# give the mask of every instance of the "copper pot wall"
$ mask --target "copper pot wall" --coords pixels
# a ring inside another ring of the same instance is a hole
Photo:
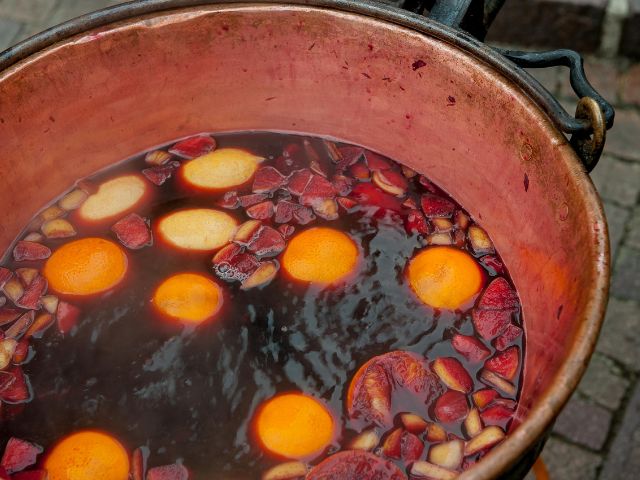
[[[164,1],[159,0],[114,8],[42,35],[0,56],[0,201],[4,215],[0,227],[0,251],[5,251],[21,228],[37,210],[80,178],[152,145],[199,132],[262,129],[320,134],[367,146],[423,172],[443,187],[488,229],[508,266],[522,299],[527,342],[523,388],[517,419],[508,439],[460,478],[492,479],[508,470],[541,438],[573,391],[590,357],[602,320],[608,291],[609,255],[606,225],[600,201],[574,150],[528,91],[504,67],[504,58],[459,32],[429,20],[381,6],[331,1],[292,4]]]

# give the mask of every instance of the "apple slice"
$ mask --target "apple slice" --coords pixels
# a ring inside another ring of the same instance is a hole
[[[408,234],[416,234],[425,235],[429,234],[430,230],[430,226],[428,222],[424,216],[420,211],[416,210],[410,210],[405,219],[405,228]]]
[[[81,313],[80,309],[70,303],[63,301],[59,301],[58,304],[56,314],[58,329],[64,335],[72,332],[77,323]]]
[[[490,340],[504,332],[511,323],[511,319],[513,315],[519,308],[519,302],[516,293],[504,278],[500,277],[492,281],[482,294],[477,305],[472,311],[472,318],[474,326],[479,335],[486,340]]]
[[[488,405],[499,395],[497,391],[489,388],[485,388],[477,391],[472,394],[473,400],[476,406],[480,409],[482,409]]]
[[[57,309],[58,302],[59,300],[57,296],[53,295],[45,295],[40,298],[41,303],[43,307],[47,312],[51,314],[55,314]]]
[[[465,432],[469,437],[473,437],[479,434],[483,427],[482,419],[479,410],[476,408],[472,408],[466,418],[464,422]]]
[[[469,242],[473,251],[476,255],[480,255],[496,253],[492,242],[487,233],[481,228],[476,225],[473,225],[468,228],[468,236]]]
[[[440,196],[429,193],[422,195],[420,200],[422,209],[424,213],[428,218],[441,217],[451,217],[455,209],[455,205],[451,201]]]
[[[466,417],[469,410],[466,395],[458,391],[453,390],[449,390],[437,399],[434,410],[436,418],[443,423],[451,423],[456,422]]]
[[[250,220],[243,223],[238,227],[233,236],[232,241],[238,245],[247,247],[254,239],[256,237],[262,226],[262,223],[258,220]],[[215,263],[215,256],[214,261]]]
[[[502,425],[514,416],[514,410],[500,404],[492,404],[483,410],[480,415],[485,424],[490,425]]]
[[[225,212],[212,209],[198,208],[192,208],[173,212],[160,219],[156,226],[158,235],[170,245],[181,250],[200,251],[214,251],[227,244],[233,237],[236,232],[237,224],[236,220]]]
[[[54,323],[54,319],[53,314],[46,312],[42,312],[36,315],[33,322],[25,332],[25,338],[33,337],[40,338],[47,329]],[[56,309],[57,307],[57,300],[56,302]]]
[[[47,286],[47,281],[43,276],[37,275],[35,279],[25,288],[23,293],[18,300],[14,302],[16,306],[26,309],[35,310],[40,308],[40,297],[46,292]]]
[[[382,448],[383,453],[388,457],[397,459],[401,459],[406,462],[410,463],[420,458],[424,449],[424,446],[417,436],[400,428],[398,428],[388,435],[383,443]]]
[[[69,211],[78,209],[85,202],[89,195],[84,190],[77,188],[68,193],[58,202],[58,206],[65,211]]]
[[[2,326],[10,323],[17,319],[23,312],[20,310],[12,308],[2,307],[4,308],[0,308],[0,326]]]
[[[0,267],[0,289],[2,289],[7,281],[10,280],[13,275],[12,271],[6,268],[2,267]]]
[[[406,430],[412,433],[417,434],[421,434],[426,430],[429,425],[429,423],[421,417],[415,414],[411,413],[402,413],[400,416],[401,421]]]
[[[403,209],[401,201],[396,197],[384,192],[372,184],[368,183],[358,183],[353,189],[351,196],[361,204],[371,207],[376,207],[376,211],[380,209],[397,212],[401,212]]]
[[[208,135],[197,135],[183,140],[175,144],[173,147],[169,149],[169,152],[178,156],[189,159],[204,155],[215,149],[216,145],[216,141]]]
[[[402,174],[390,169],[385,170],[374,170],[373,172],[372,179],[373,183],[386,193],[399,197],[403,197],[406,195],[408,187],[408,183],[406,179]]]
[[[428,461],[439,466],[452,470],[460,468],[463,459],[464,443],[462,440],[457,439],[431,446],[428,455]]]
[[[484,368],[499,375],[504,378],[511,381],[515,378],[519,368],[520,348],[517,346],[512,346],[503,351],[496,354],[485,362]]]
[[[146,480],[189,480],[189,473],[187,469],[183,465],[179,464],[173,464],[151,468],[147,473]]]
[[[130,249],[136,250],[152,244],[152,235],[148,224],[148,220],[134,213],[132,213],[121,219],[110,228],[115,234],[119,241],[126,247]]]
[[[514,385],[493,372],[485,369],[480,372],[480,379],[484,382],[489,385],[497,388],[507,394],[511,396],[516,396],[516,390]]]
[[[15,352],[18,344],[17,340],[10,338],[4,338],[0,340],[0,370],[4,370],[11,362]]]
[[[24,292],[24,288],[21,281],[18,278],[14,277],[5,282],[3,287],[3,291],[7,298],[15,304],[22,296]]]
[[[16,262],[25,261],[35,261],[49,258],[51,254],[51,250],[47,247],[37,242],[25,241],[18,241],[13,251],[13,257]]]
[[[379,436],[374,429],[369,429],[361,433],[352,440],[349,444],[349,449],[353,450],[357,450],[370,451],[377,447],[380,441],[380,437]]]
[[[396,466],[391,461],[385,460],[371,453],[357,450],[352,450],[348,451],[342,451],[328,457],[311,470],[307,475],[306,480],[327,480],[331,479],[348,480],[406,480],[405,474]]]
[[[295,227],[291,225],[285,224],[278,226],[278,230],[283,237],[286,238],[292,236],[295,231]]]
[[[131,466],[130,468],[132,480],[145,480],[145,475],[144,474],[146,467],[146,458],[145,451],[142,450],[147,448],[145,447],[137,447],[133,452],[131,458]]]
[[[353,182],[350,178],[343,175],[338,174],[333,177],[332,182],[333,188],[337,195],[341,196],[345,196],[350,194],[353,186]]]
[[[463,231],[467,229],[470,223],[470,219],[462,210],[458,210],[455,215],[454,220],[456,226],[459,230],[463,230]]]
[[[15,437],[11,437],[8,441],[3,455],[0,464],[4,468],[6,472],[10,474],[21,471],[30,466],[36,463],[38,455],[43,452],[43,448],[36,444],[19,439]]]
[[[25,288],[29,286],[32,282],[39,274],[39,270],[32,268],[19,268],[15,270],[15,275],[19,278],[22,284]]]
[[[442,442],[446,441],[448,438],[446,430],[443,427],[436,423],[429,423],[427,428],[425,437],[428,441],[433,443]]]
[[[305,190],[311,179],[314,175],[310,170],[305,168],[300,170],[293,171],[288,177],[287,186],[288,191],[293,195],[297,196],[301,196]]]
[[[249,194],[238,197],[238,201],[240,206],[244,208],[247,208],[262,202],[268,199],[269,195],[261,193],[255,193],[253,194]]]
[[[32,393],[30,383],[20,367],[14,366],[0,372],[0,400],[8,404],[21,404],[29,402],[32,398]]]
[[[464,452],[465,456],[469,456],[492,447],[501,441],[505,438],[505,434],[503,430],[496,426],[489,426],[485,428],[477,435],[465,444]]]
[[[86,221],[97,222],[115,217],[123,214],[136,206],[143,198],[147,191],[147,183],[138,175],[125,175],[111,179],[105,182],[100,185],[96,193],[90,195],[78,210],[80,217]]]
[[[8,338],[18,340],[23,336],[28,329],[34,322],[35,315],[34,311],[30,311],[20,316],[4,333],[5,337]]]
[[[172,177],[175,171],[179,168],[180,164],[178,161],[172,161],[160,166],[156,166],[142,170],[142,174],[151,182],[157,186],[161,186],[168,180]]]
[[[473,388],[473,381],[468,373],[460,362],[456,358],[450,357],[438,357],[432,364],[432,369],[438,376],[443,383],[450,389],[465,393],[469,393]]]
[[[272,201],[265,201],[254,205],[246,209],[247,216],[253,219],[262,220],[266,220],[272,217],[274,213],[274,205]]]
[[[261,263],[259,267],[244,280],[242,281],[240,289],[244,290],[248,290],[253,288],[265,286],[271,282],[276,275],[279,269],[279,264],[275,261],[267,261]]]
[[[160,150],[149,151],[145,156],[145,162],[150,165],[159,166],[164,164],[168,162],[172,157],[170,153]]]
[[[263,225],[252,239],[247,246],[248,250],[260,258],[276,256],[285,249],[286,244],[281,234],[275,229],[269,226]]]
[[[29,352],[29,340],[25,337],[17,343],[12,359],[12,363],[16,365],[20,365],[24,363],[27,359]]]
[[[225,192],[221,199],[220,199],[215,203],[219,206],[226,209],[235,209],[239,207],[240,203],[238,195],[236,191],[229,191]]]
[[[411,477],[424,478],[430,480],[453,480],[459,476],[457,472],[439,466],[425,461],[417,461],[412,464],[410,471]]]
[[[453,245],[453,239],[450,233],[433,233],[427,237],[427,243],[430,245],[442,245],[446,246],[449,245]]]
[[[506,349],[514,343],[522,334],[522,329],[514,324],[510,324],[504,331],[501,335],[496,338],[493,343],[496,349],[501,351]]]
[[[287,184],[287,178],[283,175],[275,168],[271,166],[268,166],[258,169],[254,178],[252,190],[255,193],[271,193],[283,187]]]
[[[463,335],[455,333],[451,341],[453,348],[470,362],[474,363],[478,363],[490,356],[491,352],[477,337]]]
[[[262,480],[290,480],[301,479],[305,477],[308,471],[307,467],[304,463],[297,461],[292,461],[290,462],[286,462],[275,466],[266,471],[262,476]]]

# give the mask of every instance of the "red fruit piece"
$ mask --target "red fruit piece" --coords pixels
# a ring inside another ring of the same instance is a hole
[[[171,178],[174,172],[180,165],[180,163],[176,161],[171,161],[167,163],[167,164],[144,169],[142,171],[143,175],[150,181],[156,185],[159,186],[163,185],[169,178]]]
[[[354,164],[349,168],[349,172],[352,177],[359,180],[367,180],[371,177],[371,172],[367,166],[364,162],[359,162]]]
[[[291,225],[285,224],[278,226],[278,231],[280,232],[282,236],[286,238],[291,236],[295,231],[295,227]]]
[[[224,194],[222,198],[217,203],[220,207],[228,209],[233,209],[237,208],[240,204],[238,196],[236,191],[229,191]]]
[[[287,188],[291,194],[297,196],[301,196],[306,188],[308,184],[313,176],[313,174],[310,170],[305,168],[306,169],[297,170],[292,172],[288,179]]]
[[[296,143],[292,143],[285,147],[281,156],[276,159],[274,163],[276,168],[283,174],[288,175],[297,169],[299,169],[302,164],[306,164],[306,156],[304,151],[300,145]]]
[[[37,462],[37,457],[44,449],[38,445],[13,437],[11,437],[7,443],[0,465],[10,474],[21,471]]]
[[[28,241],[18,241],[13,251],[14,261],[33,261],[47,259],[51,254],[51,250],[47,247],[39,243]]]
[[[351,192],[352,188],[352,181],[347,177],[343,175],[335,175],[332,181],[333,188],[337,195],[342,196],[346,196]]]
[[[456,358],[450,357],[438,357],[432,364],[432,370],[437,374],[440,379],[448,388],[465,393],[469,393],[473,387],[473,381],[468,373],[460,362]]]
[[[450,423],[462,420],[467,416],[469,409],[466,396],[462,393],[454,390],[448,390],[436,400],[434,411],[436,418],[443,423]]]
[[[70,333],[77,324],[81,312],[79,308],[65,301],[59,301],[56,313],[58,329],[64,335]]]
[[[0,267],[0,289],[3,289],[2,288],[7,281],[13,276],[13,274],[9,269],[2,267]]]
[[[177,143],[169,150],[170,153],[189,159],[201,156],[214,150],[216,146],[215,140],[209,136],[205,135],[201,135],[188,138]]]
[[[163,466],[151,468],[147,474],[146,480],[189,480],[189,473],[187,469],[182,465],[176,464],[172,464]]]
[[[338,149],[342,158],[338,160],[338,164],[337,168],[340,170],[343,170],[354,164],[359,161],[364,153],[364,149],[362,147],[348,146],[343,146],[338,148]]]
[[[262,226],[255,237],[252,240],[247,247],[249,251],[260,257],[270,257],[275,256],[282,252],[286,246],[284,239],[280,233],[272,227],[266,226]]]
[[[472,336],[467,336],[459,334],[455,334],[453,337],[451,342],[454,349],[472,363],[476,363],[480,362],[489,356],[491,352],[480,340]]]
[[[21,368],[16,366],[8,370],[0,371],[0,400],[9,404],[18,404],[25,403],[31,400],[32,397],[30,384],[27,377],[23,373]]]
[[[326,199],[333,199],[336,195],[333,185],[328,180],[321,176],[317,175],[313,175],[306,186],[299,200],[301,205],[314,207]]]
[[[54,318],[52,314],[45,312],[40,312],[35,318],[33,322],[30,326],[25,333],[25,337],[29,337],[33,336],[37,338],[40,338],[44,332],[53,324]]]
[[[275,168],[271,166],[259,168],[255,174],[252,190],[255,193],[271,193],[286,185],[288,179]]]
[[[126,216],[114,224],[111,228],[120,242],[129,249],[139,249],[152,244],[152,235],[146,220],[137,214],[133,213]]]
[[[408,214],[405,221],[405,228],[408,234],[418,234],[425,235],[430,232],[430,227],[428,222],[424,216],[420,211],[416,210],[411,210]]]
[[[40,305],[40,298],[45,292],[47,288],[47,282],[45,278],[39,275],[29,284],[29,286],[25,289],[23,294],[18,301],[15,302],[16,306],[27,309],[34,310],[38,309]]]
[[[480,416],[482,420],[485,425],[502,425],[512,417],[514,413],[514,410],[507,407],[499,404],[495,404],[488,407],[482,411],[481,410]]]
[[[472,312],[472,319],[475,327],[480,336],[487,340],[490,340],[504,332],[511,322],[512,314],[519,308],[519,304],[517,296],[515,292],[504,278],[500,277],[492,281],[482,294],[478,303]]]
[[[365,159],[369,169],[373,171],[378,170],[382,171],[391,169],[392,165],[391,161],[385,157],[377,153],[365,149],[364,153]]]
[[[354,200],[350,198],[346,197],[340,197],[336,199],[337,202],[345,211],[350,212],[354,210],[358,205],[358,203]]]
[[[254,205],[250,207],[246,210],[246,214],[251,218],[260,220],[264,220],[268,219],[272,217],[274,213],[274,205],[272,201],[266,201]]]
[[[22,312],[19,310],[11,308],[0,308],[0,326],[2,326],[12,322],[20,316]]]
[[[500,275],[505,273],[503,263],[496,257],[492,255],[487,255],[480,258],[479,261],[491,275]]]
[[[311,222],[316,219],[316,217],[311,209],[302,206],[298,206],[294,212],[293,216],[295,221],[300,225],[305,225]]]
[[[310,471],[305,480],[406,480],[405,474],[401,471],[392,462],[383,459],[371,453],[359,450],[354,450],[350,451],[342,451],[328,457]]]
[[[513,346],[501,352],[497,353],[491,358],[486,361],[484,367],[488,370],[493,372],[508,380],[513,380],[518,371],[519,364],[520,350],[518,346]]]
[[[146,462],[146,456],[143,450],[144,447],[139,447],[134,450],[132,454],[131,463],[131,474],[132,480],[145,480],[144,474]]]
[[[17,345],[14,352],[13,359],[13,363],[17,365],[24,363],[28,356],[29,350],[29,341],[26,339],[22,339]]]
[[[290,222],[293,218],[294,211],[301,207],[300,205],[286,200],[282,200],[277,203],[275,210],[275,216],[274,221],[277,223],[285,223]]]
[[[243,281],[247,278],[259,267],[260,263],[255,255],[247,253],[239,253],[243,250],[235,244],[233,248],[228,250],[230,253],[223,258],[217,254],[214,260],[214,268],[217,276],[226,281]]]
[[[478,408],[482,409],[486,406],[490,404],[498,395],[497,391],[489,388],[485,388],[474,392],[472,396],[475,404]]]
[[[423,175],[420,175],[418,179],[419,183],[423,188],[429,192],[436,194],[440,194],[440,189],[427,178]]]
[[[493,343],[496,349],[501,351],[504,350],[515,342],[516,339],[522,335],[522,329],[514,324],[510,324],[499,337],[496,338]]]
[[[454,213],[455,205],[449,200],[437,195],[427,193],[422,195],[420,200],[422,209],[424,213],[428,218],[439,217],[449,217]]]
[[[370,183],[359,183],[354,188],[352,192],[352,197],[361,204],[378,207],[386,210],[390,210],[396,212],[401,212],[403,208],[401,203],[397,198],[382,191]]]
[[[269,197],[265,194],[248,194],[250,195],[245,195],[238,198],[241,207],[246,208],[255,205],[264,201]]]
[[[401,459],[408,463],[410,463],[420,458],[424,449],[424,445],[416,435],[400,428],[398,428],[391,433],[384,442],[382,448],[385,455],[391,458]]]
[[[313,206],[313,211],[317,216],[327,220],[334,220],[339,218],[338,210],[338,206],[337,202],[333,199],[325,199],[316,201]]]
[[[17,473],[12,476],[11,480],[48,480],[48,473],[44,470],[33,470],[27,471]],[[2,476],[0,476],[0,479],[2,479]]]
[[[392,195],[399,197],[404,197],[408,187],[408,183],[405,177],[401,173],[394,170],[385,170],[383,171],[374,171],[372,179],[375,184],[384,191]]]
[[[4,333],[6,338],[20,339],[32,324],[33,324],[35,315],[34,310],[28,312],[21,315],[19,319],[10,326]]]

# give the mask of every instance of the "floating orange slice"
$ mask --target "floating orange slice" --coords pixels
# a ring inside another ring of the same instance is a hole
[[[298,280],[316,283],[329,284],[344,278],[355,270],[359,256],[357,247],[353,239],[346,234],[338,230],[322,227],[317,227],[303,231],[291,239],[284,253],[282,260],[282,267],[293,277]]]
[[[328,446],[335,436],[335,422],[330,412],[325,405],[318,400],[302,393],[287,393],[271,398],[260,407],[255,422],[255,426],[258,438],[263,447],[271,453],[285,457],[298,459],[311,458],[319,454]]]
[[[107,181],[100,185],[96,193],[89,196],[82,205],[79,210],[80,217],[88,221],[99,221],[112,218],[122,214],[134,207],[143,197],[148,189],[144,179],[137,175],[125,175]]]
[[[197,188],[209,190],[218,190],[232,188],[248,182],[253,176],[263,158],[255,155],[246,150],[235,148],[221,148],[184,163],[182,167],[182,176],[187,183]]]
[[[461,307],[472,299],[482,288],[484,278],[481,268],[472,256],[457,248],[446,246],[440,246],[424,249],[410,260],[407,273],[410,286],[422,302],[432,307],[453,310]]]
[[[45,263],[43,272],[53,290],[62,294],[83,296],[95,294],[111,289],[121,282],[125,275],[128,267],[128,259],[123,249],[113,242],[100,238],[90,237],[67,243],[58,248]]]
[[[188,209],[175,212],[164,217],[158,222],[157,230],[161,237],[174,247],[187,250],[208,251],[213,251],[225,245],[232,239],[237,227],[237,221],[227,213],[212,209],[197,208],[199,209]]]
[[[88,430],[74,433],[65,438],[55,446],[46,459],[44,465],[49,480],[127,480],[129,476],[129,457],[127,452],[121,444],[113,437],[104,433]]]
[[[156,289],[153,298],[153,303],[160,312],[173,319],[194,324],[200,323],[211,318],[219,311],[223,301],[223,294],[219,285],[209,278],[203,275],[191,273],[181,273],[168,278]]]

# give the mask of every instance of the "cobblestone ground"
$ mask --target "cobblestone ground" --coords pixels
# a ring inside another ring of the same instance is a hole
[[[603,199],[608,219],[613,253],[612,261],[613,269],[611,296],[603,330],[588,370],[574,396],[558,419],[553,435],[542,454],[553,480],[623,480],[637,478],[640,471],[640,374],[640,219],[640,63],[634,64],[623,59],[606,60],[593,57],[586,60],[586,69],[590,79],[603,96],[615,104],[617,111],[615,128],[609,133],[605,153],[592,177]],[[0,0],[0,50],[52,25],[93,10],[120,3],[116,0]],[[572,97],[567,72],[561,68],[531,72],[573,112],[575,102]]]

